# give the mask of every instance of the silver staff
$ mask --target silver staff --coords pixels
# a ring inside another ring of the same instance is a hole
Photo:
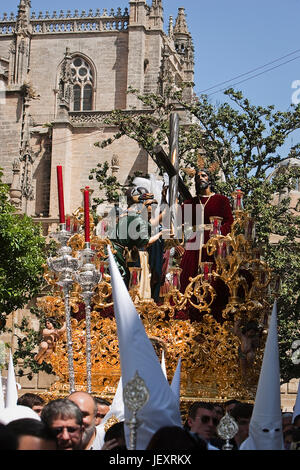
[[[94,288],[100,281],[102,276],[100,272],[96,271],[95,265],[91,262],[95,253],[90,247],[90,243],[85,241],[85,247],[80,254],[80,262],[81,268],[79,272],[75,274],[76,279],[82,289],[81,295],[82,295],[85,305],[86,325],[86,358],[87,380],[87,392],[92,393],[92,382],[91,371],[92,367],[91,354],[91,300],[94,293]]]
[[[169,157],[172,164],[175,170],[175,175],[170,178],[169,191],[170,220],[171,235],[176,238],[177,232],[177,218],[178,196],[179,157],[179,117],[178,113],[172,113],[170,117],[170,121],[169,152]]]
[[[137,372],[132,380],[128,382],[123,391],[123,398],[124,402],[128,409],[132,411],[132,418],[125,424],[128,424],[130,431],[130,437],[129,450],[136,450],[137,429],[140,424],[137,418],[137,414],[140,409],[146,404],[149,398],[149,392],[144,381],[138,374]]]
[[[217,432],[220,437],[226,441],[224,445],[222,446],[222,450],[230,450],[234,447],[233,446],[229,441],[237,434],[238,430],[238,425],[234,419],[230,414],[226,413],[221,419],[217,427]]]
[[[64,295],[65,315],[66,320],[67,342],[68,365],[69,371],[69,376],[70,394],[75,390],[75,378],[74,367],[73,350],[72,333],[70,307],[70,293],[74,279],[74,275],[79,266],[79,260],[71,256],[72,248],[66,245],[71,235],[71,232],[66,230],[66,224],[60,224],[60,230],[51,234],[53,238],[57,239],[61,246],[58,251],[58,256],[54,258],[51,257],[47,259],[47,263],[50,269],[59,275],[58,285],[62,286]]]

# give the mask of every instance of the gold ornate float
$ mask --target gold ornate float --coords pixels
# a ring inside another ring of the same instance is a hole
[[[206,246],[208,254],[214,257],[214,263],[202,263],[200,273],[191,280],[184,293],[180,292],[178,282],[180,270],[176,265],[170,272],[170,286],[161,303],[140,297],[138,286],[139,275],[138,268],[132,268],[129,292],[146,330],[160,358],[163,350],[169,381],[173,377],[179,358],[181,358],[181,397],[183,405],[195,400],[222,401],[233,398],[253,402],[261,364],[269,317],[276,292],[276,280],[263,258],[262,251],[255,246],[254,221],[247,211],[239,208],[234,211],[234,222],[228,235],[212,234]],[[106,245],[112,242],[95,234],[92,220],[90,247],[93,253],[89,261],[101,275],[92,292],[89,325],[87,323],[86,308],[82,288],[78,282],[73,282],[69,292],[70,329],[72,344],[74,385],[77,390],[86,390],[88,378],[87,355],[87,326],[90,334],[90,391],[97,395],[113,398],[120,376],[120,363],[116,324],[113,313],[113,305],[107,259]],[[70,364],[69,360],[70,336],[58,341],[52,354],[48,360],[59,380],[49,389],[47,396],[51,398],[66,395],[70,390]],[[45,276],[49,284],[49,294],[39,300],[39,305],[47,317],[63,322],[66,316],[65,293],[56,276],[45,267]],[[64,239],[72,259],[79,259],[86,247],[82,226],[82,211],[78,210],[70,219],[80,230]],[[210,307],[216,294],[211,281],[220,278],[228,288],[229,295],[228,302],[222,313],[223,321],[219,322],[212,316]],[[197,310],[199,315],[198,321],[191,321],[183,315],[190,304]],[[257,325],[259,329],[250,330],[253,323]],[[246,335],[249,330],[253,336]]]

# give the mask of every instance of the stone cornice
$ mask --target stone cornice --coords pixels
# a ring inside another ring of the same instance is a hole
[[[76,9],[73,15],[69,10],[66,14],[62,11],[58,14],[55,11],[51,16],[48,11],[44,16],[41,12],[37,18],[35,12],[32,12],[30,20],[31,35],[50,34],[90,33],[111,32],[126,31],[129,23],[129,16],[127,8],[122,14],[120,7],[116,13],[112,8],[109,13],[105,8],[101,14],[99,8],[94,14],[91,9],[87,14],[84,10],[80,13]],[[8,36],[16,33],[17,19],[12,13],[9,18],[5,12],[1,21],[0,19],[0,36]]]

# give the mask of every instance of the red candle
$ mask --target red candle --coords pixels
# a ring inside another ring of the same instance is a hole
[[[84,191],[84,214],[85,234],[85,242],[90,242],[90,227],[89,208],[89,190],[87,186]]]
[[[209,268],[207,264],[205,264],[204,267],[204,279],[207,280],[208,280]]]
[[[137,273],[138,272],[134,271],[132,273],[132,285],[137,285]]]
[[[70,217],[71,216],[67,216],[66,221],[66,230],[69,231],[70,231],[71,224]]]
[[[213,228],[213,233],[214,235],[218,234],[218,220],[216,219],[214,219]]]
[[[59,212],[59,216],[60,222],[61,224],[65,223],[64,203],[63,186],[62,170],[62,166],[58,165],[57,168],[57,178],[58,192]]]

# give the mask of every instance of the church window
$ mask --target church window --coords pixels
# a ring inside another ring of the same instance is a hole
[[[71,71],[74,82],[73,91],[73,111],[88,111],[93,109],[93,96],[94,78],[92,70],[90,66],[87,61],[80,57],[75,57],[71,64]]]

